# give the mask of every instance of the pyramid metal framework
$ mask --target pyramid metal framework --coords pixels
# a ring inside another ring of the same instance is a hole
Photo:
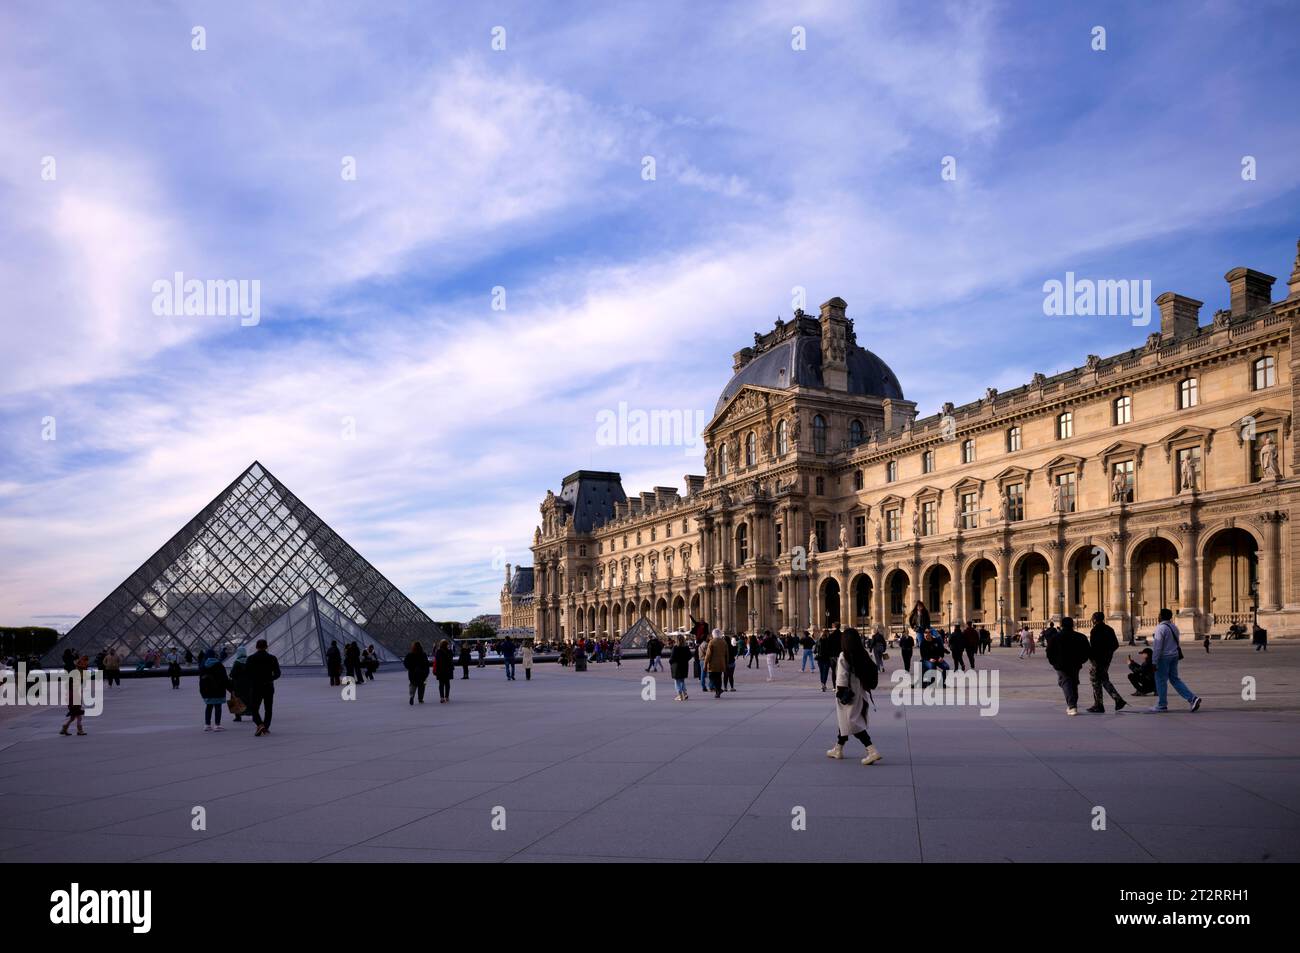
[[[665,633],[647,617],[642,617],[624,632],[620,640],[623,649],[645,649],[651,637],[656,636],[663,642]]]
[[[368,633],[312,590],[280,616],[250,638],[250,644],[264,638],[268,643],[268,652],[276,657],[281,665],[324,665],[330,642],[337,642],[341,653],[349,643],[357,642],[362,649],[374,644],[376,656],[380,662],[395,662],[401,660],[382,645],[372,641]]]
[[[92,655],[111,645],[132,664],[152,653],[233,649],[289,610],[311,591],[364,631],[368,639],[401,658],[414,640],[429,646],[444,637],[439,627],[256,460],[231,484],[65,635],[43,659],[53,665],[67,647]]]

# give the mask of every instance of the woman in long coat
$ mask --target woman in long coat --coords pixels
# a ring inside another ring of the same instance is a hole
[[[715,628],[705,650],[704,661],[704,666],[708,674],[710,686],[713,690],[716,698],[720,698],[723,692],[723,679],[729,658],[730,650],[728,642],[720,629]]]
[[[851,627],[842,632],[842,651],[836,669],[836,714],[838,735],[835,746],[826,752],[829,758],[842,759],[844,755],[843,748],[851,734],[866,746],[866,755],[862,760],[862,765],[869,765],[881,760],[881,756],[874,746],[867,731],[867,697],[861,677],[872,665],[858,632]]]

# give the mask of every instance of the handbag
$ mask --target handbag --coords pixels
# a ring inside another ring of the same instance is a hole
[[[245,703],[237,695],[231,694],[228,700],[227,705],[229,711],[232,715],[239,716],[243,715],[247,710]]]
[[[836,698],[838,703],[845,706],[851,705],[855,697],[854,692],[847,686],[841,686],[836,688]]]

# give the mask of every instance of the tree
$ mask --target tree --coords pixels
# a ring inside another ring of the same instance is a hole
[[[493,640],[497,637],[496,633],[489,624],[480,620],[472,622],[464,629],[463,638],[473,640]]]

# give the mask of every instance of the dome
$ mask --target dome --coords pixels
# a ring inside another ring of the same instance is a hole
[[[823,388],[821,340],[819,335],[806,333],[789,336],[762,351],[737,370],[720,395],[714,413],[715,417],[742,387],[748,385],[778,389],[784,389],[794,385]],[[848,383],[846,393],[902,400],[903,392],[896,376],[886,363],[873,353],[852,343],[847,350]]]

